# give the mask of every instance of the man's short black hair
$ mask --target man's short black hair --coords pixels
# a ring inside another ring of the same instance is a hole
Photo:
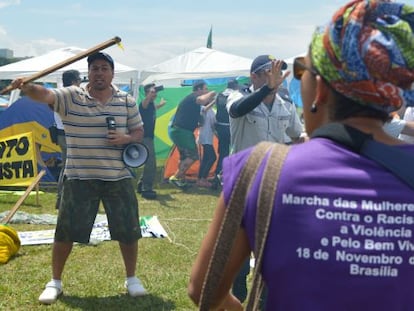
[[[145,94],[149,94],[147,93],[149,92],[151,88],[155,87],[155,83],[148,83],[150,84],[146,84],[144,87],[144,90]]]
[[[207,83],[203,80],[198,80],[193,83],[193,91],[195,91],[202,90]]]
[[[70,86],[77,82],[81,82],[80,73],[78,70],[68,70],[64,72],[63,72],[62,76],[63,86],[65,87]]]
[[[234,89],[232,90],[237,90],[239,87],[238,81],[236,79],[233,79],[229,80],[227,84],[227,88]]]

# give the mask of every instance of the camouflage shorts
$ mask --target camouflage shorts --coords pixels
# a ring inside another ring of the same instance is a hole
[[[88,243],[93,226],[99,207],[101,200],[107,216],[110,233],[112,240],[117,240],[124,243],[129,244],[141,238],[141,231],[139,223],[139,219],[138,202],[136,196],[134,187],[131,179],[124,179],[117,181],[83,180],[65,180],[64,185],[61,205],[60,205],[58,218],[55,235],[55,241],[69,241],[83,243]]]

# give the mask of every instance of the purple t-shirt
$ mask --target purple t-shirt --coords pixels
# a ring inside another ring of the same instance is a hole
[[[315,138],[306,143],[292,146],[281,171],[271,225],[265,250],[262,272],[269,292],[267,299],[267,310],[365,310],[414,310],[414,191],[392,174],[374,162],[324,138]],[[225,201],[229,200],[232,187],[251,150],[247,149],[224,160],[223,164]],[[255,206],[259,188],[257,179],[248,196],[243,222],[252,250],[254,246]],[[396,146],[414,155],[414,145]],[[263,165],[259,175],[263,174]]]

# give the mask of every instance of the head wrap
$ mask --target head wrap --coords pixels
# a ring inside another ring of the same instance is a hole
[[[328,25],[315,31],[310,48],[311,61],[314,67],[329,84],[334,89],[339,93],[361,104],[366,105],[389,112],[397,110],[403,105],[414,106],[414,8],[405,4],[392,2],[385,0],[354,0],[341,8],[336,12]]]

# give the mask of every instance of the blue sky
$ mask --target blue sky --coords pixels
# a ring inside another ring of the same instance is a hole
[[[8,48],[13,50],[16,57],[41,55],[53,49],[70,46],[89,48],[116,36],[121,37],[125,51],[113,46],[106,50],[119,62],[140,69],[145,68],[204,45],[205,47],[211,24],[213,28],[213,48],[222,51],[250,58],[263,54],[272,54],[278,58],[288,58],[306,51],[312,33],[316,26],[325,23],[339,6],[348,2],[343,0],[252,0],[226,1],[208,0],[204,1],[192,0],[159,0],[151,1],[131,0],[119,1],[99,0],[70,1],[62,0],[0,0],[0,48]]]

